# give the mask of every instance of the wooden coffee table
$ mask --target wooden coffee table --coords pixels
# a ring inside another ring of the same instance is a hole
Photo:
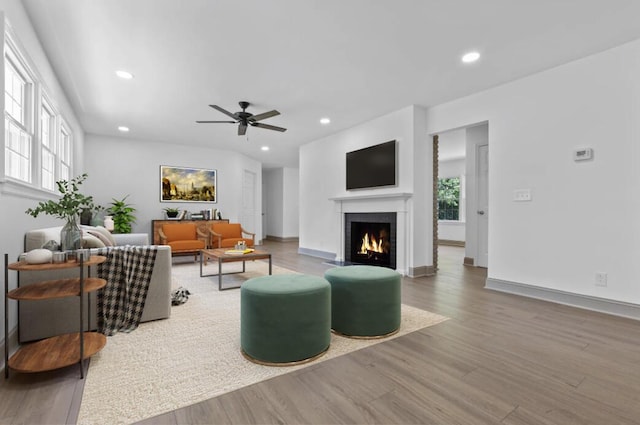
[[[200,277],[213,276],[218,275],[219,291],[230,289],[239,288],[241,285],[222,288],[222,264],[229,262],[243,262],[243,267],[241,272],[234,272],[224,273],[224,275],[229,274],[245,273],[245,262],[261,259],[269,259],[269,275],[272,275],[272,263],[271,254],[264,251],[254,250],[253,252],[245,254],[227,254],[226,252],[230,250],[229,248],[220,248],[218,249],[207,249],[201,250],[200,261]],[[207,260],[218,261],[218,274],[203,274],[203,263],[206,265]]]

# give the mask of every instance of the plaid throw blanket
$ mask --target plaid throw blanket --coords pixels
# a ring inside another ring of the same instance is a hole
[[[101,278],[106,279],[107,285],[98,294],[98,331],[109,337],[117,332],[130,332],[136,329],[139,325],[147,294],[157,252],[157,248],[153,246],[118,246],[97,249],[98,254],[106,256],[107,260],[98,266],[97,274]]]

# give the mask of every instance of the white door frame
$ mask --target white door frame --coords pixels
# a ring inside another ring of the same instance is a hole
[[[489,153],[489,148],[488,144],[476,145],[476,192],[477,226],[476,255],[476,266],[488,268],[488,239],[489,235],[488,228],[488,223],[490,211],[488,207],[489,197],[488,177],[489,169],[488,157]],[[483,170],[486,170],[486,176],[482,176]],[[483,150],[487,151],[483,155]],[[486,160],[486,164],[481,163]]]

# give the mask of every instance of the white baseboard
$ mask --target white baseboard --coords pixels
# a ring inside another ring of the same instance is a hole
[[[418,277],[427,276],[431,276],[435,274],[435,271],[433,266],[420,266],[418,267],[410,267],[409,270],[408,276],[413,278]]]
[[[336,254],[334,253],[317,250],[301,247],[298,248],[298,253],[303,255],[307,255],[320,258],[327,260],[335,260],[336,258]]]
[[[265,239],[268,240],[280,242],[295,242],[299,241],[299,237],[284,237],[269,235],[267,235]]]
[[[438,239],[437,244],[440,245],[452,246],[465,247],[465,241],[452,240],[442,239]]]
[[[590,296],[572,293],[546,288],[539,287],[513,282],[496,279],[487,278],[485,288],[498,291],[552,302],[628,318],[638,320],[640,320],[640,305]]]

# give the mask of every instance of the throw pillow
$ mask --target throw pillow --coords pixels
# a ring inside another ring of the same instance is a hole
[[[82,247],[86,249],[87,248],[101,248],[105,247],[105,244],[97,237],[90,234],[84,234],[82,237]]]
[[[86,232],[98,238],[107,246],[116,246],[115,240],[109,231],[105,228],[101,226],[95,226],[97,227],[86,228]]]

